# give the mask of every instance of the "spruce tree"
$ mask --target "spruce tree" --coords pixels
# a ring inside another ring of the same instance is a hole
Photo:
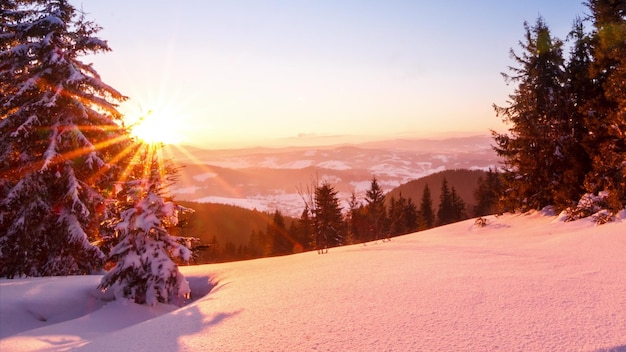
[[[415,231],[417,228],[418,215],[417,214],[417,208],[411,198],[404,198],[400,192],[397,201],[393,196],[390,200],[389,205],[389,212],[388,216],[389,220],[389,232],[391,236],[396,236],[409,233]]]
[[[190,239],[170,235],[169,229],[177,225],[179,213],[187,210],[166,197],[165,190],[173,180],[172,176],[176,171],[163,162],[153,146],[143,145],[133,159],[132,173],[127,175],[128,179],[119,184],[119,191],[116,196],[120,216],[114,224],[115,235],[119,240],[108,256],[116,265],[103,276],[99,287],[104,290],[112,288],[117,298],[132,299],[135,303],[152,305],[159,303],[182,304],[191,292],[188,283],[178,269],[177,263],[171,257],[187,262],[191,259]]]
[[[371,181],[370,187],[366,192],[367,211],[370,230],[370,240],[376,240],[383,238],[383,234],[385,230],[384,226],[386,221],[386,209],[384,201],[385,196],[382,189],[378,183],[378,181],[374,175]]]
[[[346,244],[351,244],[358,243],[360,238],[359,229],[359,211],[360,205],[355,192],[352,192],[350,199],[348,203],[348,212],[346,222],[347,220],[348,230],[346,241]]]
[[[98,240],[98,227],[102,217],[101,205],[110,190],[115,176],[110,161],[121,148],[119,142],[127,140],[126,134],[117,123],[121,117],[114,104],[125,99],[119,92],[104,83],[93,67],[80,61],[79,57],[110,50],[106,42],[94,36],[100,28],[92,22],[87,21],[65,0],[47,1],[3,1],[0,10],[2,35],[0,35],[0,277],[85,274],[102,266],[103,253],[90,242]]]
[[[465,210],[465,203],[462,199],[458,194],[455,187],[451,187],[450,200],[451,208],[451,212],[452,222],[457,222],[466,219],[467,217]]]
[[[487,173],[486,178],[487,179],[479,178],[477,187],[474,192],[474,198],[476,202],[474,209],[474,216],[481,217],[486,215],[499,214],[503,213],[503,208],[500,203],[500,199],[503,193],[501,178],[500,174],[490,168]]]
[[[448,183],[447,179],[444,177],[442,181],[439,206],[437,213],[437,225],[444,225],[449,224],[453,222],[453,212],[452,195]]]
[[[418,220],[419,219],[417,207],[411,198],[408,198],[405,206],[403,210],[403,216],[405,224],[405,233],[410,233],[418,230]]]
[[[592,60],[591,53],[592,49],[590,36],[585,32],[583,19],[576,18],[567,39],[572,42],[568,60],[564,70],[565,78],[563,92],[565,101],[560,108],[568,117],[560,125],[559,139],[561,155],[555,168],[555,173],[558,178],[554,188],[554,204],[559,209],[566,209],[572,207],[585,192],[584,185],[584,179],[591,169],[591,159],[584,146],[584,142],[589,133],[585,120],[588,113],[588,104],[590,99],[597,94],[595,86],[590,76],[590,64]]]
[[[420,204],[418,215],[418,230],[424,230],[429,229],[433,227],[435,223],[435,215],[432,202],[431,193],[427,183],[424,187]]]
[[[311,216],[311,212],[307,206],[305,206],[298,221],[296,240],[302,246],[303,250],[311,250],[314,246],[314,235],[313,220]]]
[[[280,211],[276,210],[273,215],[272,222],[268,225],[267,230],[267,234],[271,244],[272,249],[270,254],[274,256],[279,255],[284,255],[293,253],[294,242],[290,235],[288,235],[287,231],[284,217]]]
[[[511,56],[519,66],[510,68],[513,74],[502,74],[507,81],[518,84],[510,98],[509,105],[505,107],[494,106],[498,116],[502,117],[504,122],[513,124],[508,133],[501,134],[493,132],[496,144],[495,149],[498,155],[504,158],[504,172],[508,190],[507,199],[511,207],[522,210],[539,208],[553,204],[553,195],[560,180],[560,173],[563,172],[560,159],[564,157],[564,151],[560,141],[563,124],[570,118],[563,109],[565,96],[563,92],[564,81],[562,47],[562,41],[553,38],[548,27],[542,18],[538,18],[535,25],[531,27],[525,22],[525,42],[519,42],[524,52],[519,56],[511,49]]]
[[[316,248],[319,253],[326,253],[329,247],[339,246],[343,244],[344,236],[344,231],[343,220],[339,200],[337,196],[337,192],[331,184],[327,182],[322,182],[322,184],[316,187],[315,192],[314,224],[316,240]]]
[[[587,176],[585,184],[587,191],[596,195],[604,191],[607,195],[607,207],[614,212],[623,209],[626,202],[626,86],[626,33],[626,5],[625,1],[605,0],[590,0],[587,4],[590,10],[594,28],[592,34],[592,53],[593,59],[590,65],[590,74],[596,93],[586,106],[587,110],[586,124],[589,131],[584,142],[585,148],[592,159],[592,169]]]
[[[390,236],[397,236],[406,233],[406,224],[404,218],[404,208],[406,205],[406,199],[400,194],[397,200],[392,196],[389,201],[389,209],[388,213],[389,221],[389,232]]]

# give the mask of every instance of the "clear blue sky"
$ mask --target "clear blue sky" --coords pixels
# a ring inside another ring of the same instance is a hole
[[[113,51],[84,59],[94,64],[104,81],[131,98],[120,109],[130,116],[151,110],[171,116],[169,129],[185,143],[215,148],[283,145],[393,137],[435,137],[453,133],[487,133],[490,128],[501,130],[505,128],[491,107],[492,102],[503,105],[511,90],[499,76],[511,63],[509,52],[524,37],[523,20],[533,23],[539,15],[543,16],[555,35],[564,40],[576,15],[583,15],[587,8],[577,0],[382,1],[332,0],[251,1],[223,0],[144,1],[140,0],[74,0],[74,5],[88,13],[88,18],[105,28],[98,35],[108,41]]]

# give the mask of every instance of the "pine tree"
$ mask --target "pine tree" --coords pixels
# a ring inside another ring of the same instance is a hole
[[[417,207],[411,198],[408,198],[406,204],[404,208],[403,215],[405,223],[406,233],[410,233],[418,230],[419,222],[418,224],[419,217]]]
[[[504,211],[500,203],[500,199],[503,193],[501,178],[500,174],[490,168],[487,173],[486,178],[487,179],[479,178],[478,185],[474,192],[474,198],[476,202],[474,209],[474,216],[479,217],[495,214],[500,214]]]
[[[115,261],[115,266],[102,278],[99,288],[104,290],[112,288],[116,297],[130,299],[139,304],[153,305],[158,303],[182,304],[190,293],[189,285],[171,257],[178,258],[187,263],[191,258],[191,254],[189,239],[169,235],[169,229],[177,224],[179,212],[186,210],[165,197],[164,192],[167,186],[166,182],[173,182],[171,175],[176,172],[170,167],[162,164],[161,157],[155,152],[153,147],[149,146],[139,151],[134,160],[133,171],[140,171],[141,177],[130,175],[128,180],[121,183],[117,198],[117,205],[120,209],[120,217],[114,225],[115,232],[120,241],[111,251],[109,257]]]
[[[432,202],[431,193],[427,183],[424,187],[420,204],[418,215],[418,230],[424,230],[429,229],[433,227],[435,222],[435,215]]]
[[[343,244],[344,236],[344,231],[343,220],[337,192],[329,182],[324,182],[315,188],[315,194],[314,224],[316,240],[316,248],[319,253],[326,253],[329,247],[339,246]]]
[[[313,220],[311,217],[311,212],[306,205],[298,221],[297,231],[297,235],[296,239],[305,251],[314,248],[314,235]]]
[[[382,238],[385,230],[384,226],[386,221],[386,209],[384,201],[385,196],[375,176],[372,177],[370,188],[366,192],[367,211],[370,230],[370,240],[377,240]]]
[[[0,42],[0,276],[26,275],[31,276],[84,274],[101,267],[103,255],[99,249],[90,243],[98,239],[98,225],[102,219],[101,205],[115,178],[111,161],[127,139],[126,134],[117,124],[121,116],[115,108],[115,103],[126,99],[119,92],[104,83],[93,67],[78,60],[82,56],[110,50],[106,42],[94,36],[100,28],[77,14],[75,9],[65,0],[48,1],[3,1],[0,10],[2,34]]]
[[[437,213],[437,225],[444,225],[449,224],[453,222],[453,212],[452,195],[448,183],[447,179],[444,177],[442,181],[440,199],[439,205]]]
[[[465,203],[462,199],[458,194],[455,187],[451,187],[450,200],[451,208],[451,212],[452,222],[457,222],[466,219],[467,217],[465,210]]]
[[[400,192],[397,201],[393,196],[390,200],[389,211],[389,232],[391,236],[396,236],[409,233],[415,231],[417,228],[418,215],[417,214],[417,208],[410,198],[404,198]]]
[[[350,199],[348,203],[348,212],[346,221],[348,226],[347,236],[346,240],[346,244],[351,244],[358,243],[360,238],[359,229],[359,211],[360,205],[355,192],[352,192]]]
[[[565,101],[560,108],[569,118],[562,122],[559,139],[561,155],[555,168],[555,173],[558,178],[554,188],[554,203],[558,209],[566,209],[572,207],[585,192],[584,187],[584,179],[591,169],[591,159],[584,147],[584,142],[589,132],[585,121],[588,111],[588,102],[596,93],[590,74],[591,52],[591,37],[585,32],[583,20],[576,18],[568,37],[568,41],[573,41],[565,68],[565,79],[563,92]]]
[[[536,24],[532,27],[525,23],[525,42],[519,42],[523,50],[523,55],[517,55],[512,49],[511,56],[520,67],[511,67],[512,75],[503,74],[506,80],[518,84],[514,92],[510,97],[509,106],[503,107],[494,106],[497,113],[504,121],[513,125],[506,134],[493,133],[496,144],[495,149],[498,155],[504,158],[505,176],[509,191],[507,198],[512,207],[521,210],[536,209],[552,204],[555,187],[560,181],[560,175],[563,171],[560,159],[565,156],[560,141],[563,125],[570,118],[564,110],[565,103],[563,90],[564,82],[562,44],[560,40],[552,38],[550,31],[542,18],[538,18]]]
[[[585,184],[587,191],[593,194],[608,193],[607,206],[614,212],[623,209],[626,202],[626,86],[626,39],[626,5],[625,1],[605,0],[589,0],[587,5],[591,11],[594,29],[591,35],[593,60],[590,65],[591,80],[595,85],[595,96],[588,102],[586,124],[589,131],[584,142],[585,148],[592,159],[592,169],[587,176]]]
[[[438,225],[444,225],[456,222],[466,218],[465,209],[465,204],[456,191],[454,187],[449,188],[447,179],[444,177],[442,181],[440,200],[440,202],[437,214],[437,221]]]
[[[280,211],[276,210],[273,215],[272,222],[268,225],[267,232],[271,245],[271,255],[273,256],[290,254],[293,253],[294,244],[293,240],[287,231],[284,217]]]
[[[392,196],[389,201],[389,209],[388,213],[389,221],[389,232],[390,236],[397,236],[406,233],[405,223],[404,218],[404,208],[406,204],[406,199],[399,193],[399,197],[396,201],[396,198]]]

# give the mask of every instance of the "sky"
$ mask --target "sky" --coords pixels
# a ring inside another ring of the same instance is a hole
[[[500,73],[513,63],[508,53],[524,36],[523,21],[533,22],[542,15],[556,37],[565,38],[575,17],[587,11],[579,0],[499,0],[451,1],[391,0],[381,1],[351,0],[235,1],[199,0],[172,1],[72,0],[73,5],[87,13],[87,18],[104,27],[97,36],[108,41],[112,51],[87,57],[83,61],[92,63],[104,81],[130,98],[119,107],[130,121],[141,115],[156,120],[161,116],[167,132],[178,142],[212,149],[322,144],[393,138],[435,138],[461,134],[487,134],[491,128],[503,132],[507,128],[493,111],[492,104],[504,105],[513,87],[507,86]]]

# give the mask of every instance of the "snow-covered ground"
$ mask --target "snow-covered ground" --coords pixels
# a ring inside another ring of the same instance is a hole
[[[85,349],[91,351],[511,351],[626,351],[626,219],[597,227],[587,219],[565,224],[556,217],[538,213],[490,217],[488,226],[478,229],[471,220],[423,232],[395,238],[390,242],[334,248],[327,254],[308,253],[274,258],[181,268],[191,283],[195,300],[181,308],[162,305],[147,307],[119,301],[110,301],[111,296],[96,291],[100,276],[0,280],[0,351]]]

